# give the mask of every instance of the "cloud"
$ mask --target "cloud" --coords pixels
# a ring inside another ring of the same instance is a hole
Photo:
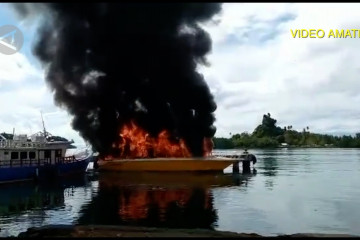
[[[344,29],[359,28],[360,18],[357,13],[360,6],[355,4],[240,4],[230,3],[224,5],[223,12],[218,18],[217,25],[212,24],[205,25],[213,38],[213,49],[209,59],[211,68],[201,68],[218,103],[218,108],[216,114],[218,130],[216,136],[228,136],[229,132],[235,132],[252,131],[260,123],[263,114],[269,112],[277,119],[280,126],[290,125],[299,130],[307,126],[314,132],[330,133],[334,134],[353,133],[360,131],[360,118],[359,97],[360,84],[359,77],[360,65],[356,59],[360,52],[360,38],[354,39],[330,39],[326,37],[319,39],[313,39],[293,38],[289,29],[322,29],[327,33],[332,29]]]
[[[44,71],[41,69],[40,64],[32,54],[31,46],[36,39],[36,29],[40,19],[32,13],[31,21],[25,21],[17,18],[9,3],[0,3],[0,22],[3,24],[13,24],[19,27],[22,31],[24,35],[24,44],[20,52],[12,55],[4,55],[0,53],[0,132],[11,132],[15,128],[16,133],[33,134],[43,129],[40,112],[42,111],[47,131],[54,135],[59,135],[69,139],[74,139],[75,143],[80,146],[85,144],[83,140],[76,131],[71,128],[71,116],[64,110],[55,106],[53,99],[53,95],[45,83],[44,76]]]
[[[81,137],[70,126],[71,117],[67,114],[65,110],[60,109],[54,105],[52,93],[45,83],[43,71],[30,63],[26,56],[20,53],[12,55],[0,55],[0,132],[12,132],[14,127],[17,133],[33,134],[43,129],[42,125],[40,112],[43,112],[45,124],[47,129],[50,133],[72,139],[79,145],[83,145],[84,143]]]
[[[35,78],[41,78],[42,76],[41,72],[37,71],[27,60],[25,56],[21,54],[15,54],[13,55],[0,55],[0,89],[3,89],[8,84],[12,84],[21,82],[26,81],[26,77]]]

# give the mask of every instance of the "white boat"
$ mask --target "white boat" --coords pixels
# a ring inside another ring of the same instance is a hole
[[[85,172],[89,162],[92,160],[92,155],[91,151],[87,151],[80,157],[74,155],[70,156],[66,156],[66,150],[73,147],[73,141],[69,141],[61,137],[52,136],[45,131],[44,132],[40,132],[29,137],[25,134],[16,135],[10,134],[0,134],[0,183],[9,182],[29,180],[47,180],[53,177],[62,176]]]

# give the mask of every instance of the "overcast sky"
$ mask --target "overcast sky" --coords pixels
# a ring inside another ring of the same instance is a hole
[[[213,38],[213,49],[208,57],[211,67],[200,67],[215,97],[218,107],[216,114],[217,136],[229,136],[229,133],[251,132],[261,121],[263,113],[269,113],[277,119],[279,126],[292,125],[294,129],[301,130],[308,125],[312,132],[335,134],[351,134],[360,131],[360,77],[360,38],[320,38],[293,38],[290,29],[322,29],[327,33],[332,29],[360,29],[360,3],[342,4],[320,4],[300,3],[296,4],[274,3],[224,3],[222,13],[214,18],[214,23],[209,23],[205,27]],[[36,21],[30,24],[19,20],[6,3],[0,3],[0,25],[11,24],[15,25],[23,31],[25,38],[24,45],[20,52],[12,55],[4,55],[0,53],[0,131],[12,132],[14,126],[17,132],[30,134],[42,130],[40,111],[42,111],[47,129],[50,133],[73,139],[79,144],[84,143],[77,133],[70,128],[71,117],[63,110],[54,105],[52,94],[45,83],[43,70],[31,53],[31,45],[36,34]]]

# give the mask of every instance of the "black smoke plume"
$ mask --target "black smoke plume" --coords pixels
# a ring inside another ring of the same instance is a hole
[[[203,155],[202,145],[204,137],[213,137],[216,131],[214,127],[216,104],[203,77],[197,70],[197,64],[207,64],[205,56],[211,49],[211,39],[208,33],[201,28],[199,23],[206,21],[221,10],[221,4],[215,3],[88,3],[84,4],[66,3],[39,3],[35,4],[14,4],[19,13],[24,17],[41,12],[46,17],[39,29],[39,35],[33,50],[34,54],[38,57],[46,70],[46,80],[54,94],[56,104],[66,109],[73,117],[72,125],[101,155],[112,154],[112,143],[118,140],[118,134],[123,124],[133,120],[155,137],[161,130],[168,129],[175,139],[183,137],[194,157]]]

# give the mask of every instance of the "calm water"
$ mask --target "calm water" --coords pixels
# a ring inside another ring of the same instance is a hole
[[[292,150],[280,149],[251,151],[259,159],[255,166],[257,173],[253,174],[233,176],[230,168],[225,169],[225,175],[203,175],[131,174],[116,176],[112,174],[90,175],[49,185],[35,185],[31,183],[0,186],[0,237],[16,235],[30,227],[51,224],[121,224],[149,226],[191,228],[206,228],[238,232],[253,232],[265,235],[287,234],[303,232],[360,234],[360,150],[352,149],[300,149]]]

